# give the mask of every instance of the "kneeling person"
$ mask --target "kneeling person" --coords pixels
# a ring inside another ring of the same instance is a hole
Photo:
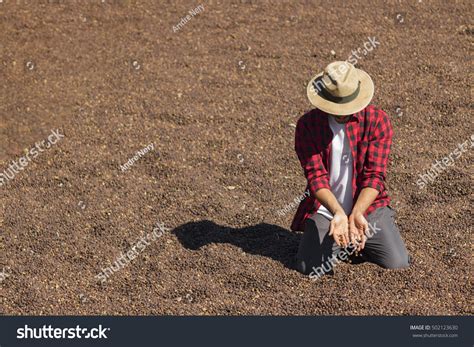
[[[368,74],[347,62],[334,62],[327,66],[325,70],[310,81],[307,90],[309,99],[316,108],[302,116],[298,122],[295,135],[295,149],[307,179],[310,196],[301,202],[292,223],[292,230],[305,230],[297,254],[297,268],[300,272],[314,276],[332,272],[336,254],[342,255],[360,252],[362,258],[386,268],[403,268],[409,266],[409,256],[395,221],[395,213],[389,205],[390,201],[385,186],[386,169],[392,142],[392,129],[387,113],[369,104],[373,96],[374,88],[373,82]]]

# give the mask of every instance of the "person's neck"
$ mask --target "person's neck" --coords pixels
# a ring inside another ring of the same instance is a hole
[[[350,120],[350,116],[332,116],[336,122],[342,124],[346,123]]]

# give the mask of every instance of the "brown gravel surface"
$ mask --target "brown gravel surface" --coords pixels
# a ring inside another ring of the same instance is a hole
[[[471,92],[472,1],[463,1],[300,1],[205,1],[203,11],[190,19],[177,33],[172,27],[201,3],[192,1],[3,1],[0,8],[0,173],[54,129],[60,129],[65,138],[41,154],[0,189],[0,270],[4,270],[0,285],[1,314],[264,315],[434,315],[473,314],[470,293],[472,210],[472,150],[468,151],[422,191],[416,184],[419,174],[430,168],[434,160],[445,157],[473,134]],[[388,184],[398,216],[398,223],[414,263],[408,270],[384,270],[372,264],[338,264],[336,274],[314,282],[291,268],[301,234],[288,231],[293,212],[280,216],[276,213],[305,191],[305,180],[293,149],[295,122],[310,106],[304,90],[308,79],[332,60],[343,60],[374,35],[381,44],[356,64],[370,73],[377,87],[374,103],[390,114],[395,132]],[[157,222],[170,229],[102,284],[94,277],[151,230]],[[119,170],[138,150],[152,143],[154,147],[125,172]]]

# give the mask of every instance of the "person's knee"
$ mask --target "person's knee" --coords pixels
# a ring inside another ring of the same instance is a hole
[[[311,268],[307,266],[306,262],[304,260],[296,259],[296,265],[295,267],[297,271],[305,275],[309,275],[311,271]]]
[[[323,248],[324,247],[321,243],[319,232],[320,225],[319,227],[313,219],[308,218],[305,225],[305,229],[300,242],[296,256],[296,262],[295,266],[296,270],[303,274],[308,275],[313,271],[313,268],[317,268],[321,265]]]
[[[303,260],[297,260],[296,266],[296,270],[305,275],[309,275],[309,277],[313,280],[320,278],[326,275],[333,275],[334,273],[335,272],[331,269],[333,268],[326,269],[324,265],[319,264],[319,267],[315,264],[309,264]]]

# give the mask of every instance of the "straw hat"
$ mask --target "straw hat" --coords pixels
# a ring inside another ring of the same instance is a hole
[[[365,108],[370,102],[374,93],[374,85],[370,76],[364,71],[356,68],[350,63],[341,61],[337,61],[330,64],[310,81],[307,87],[307,94],[311,103],[319,109],[327,113],[338,116],[344,116],[354,114]]]

